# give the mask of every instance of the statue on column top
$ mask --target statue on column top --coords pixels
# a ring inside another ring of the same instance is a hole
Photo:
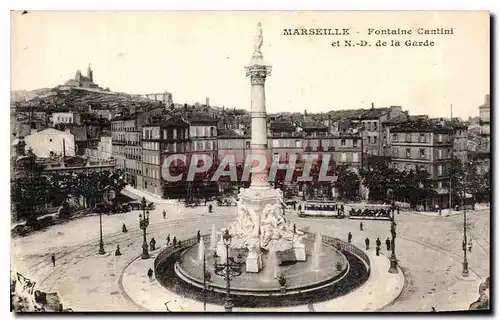
[[[263,35],[261,23],[259,22],[257,26],[257,34],[255,38],[254,49],[254,53],[258,53],[261,54],[261,48],[263,44]]]

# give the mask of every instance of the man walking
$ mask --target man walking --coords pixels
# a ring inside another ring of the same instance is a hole
[[[380,238],[377,238],[376,241],[376,255],[379,256],[380,251],[381,247],[381,243]]]
[[[348,234],[348,243],[351,243],[352,239],[352,234],[350,231]]]
[[[197,232],[197,242],[199,243],[201,238],[201,234],[199,229]]]
[[[166,239],[167,241],[167,245],[169,245],[170,241],[170,235],[169,233]]]
[[[468,250],[471,254],[472,248],[472,239],[470,236],[468,243]]]
[[[166,217],[166,210],[164,209],[162,213],[163,214],[163,218],[165,221]]]
[[[173,242],[173,246],[175,249],[177,242],[177,240],[175,236],[174,237],[172,241]]]
[[[360,231],[363,231],[363,224],[364,223],[360,222]]]
[[[54,267],[55,267],[56,259],[55,258],[55,254],[52,254],[51,259],[52,262]]]
[[[370,241],[368,237],[367,236],[365,240],[366,250],[369,250],[369,247]]]
[[[387,251],[390,251],[391,249],[391,242],[388,236],[385,242],[386,244]]]

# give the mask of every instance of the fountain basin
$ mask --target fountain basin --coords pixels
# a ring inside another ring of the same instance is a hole
[[[286,289],[287,294],[301,293],[314,291],[324,287],[330,286],[341,279],[348,273],[349,263],[344,255],[333,246],[324,245],[318,270],[312,270],[313,245],[314,241],[306,241],[306,252],[307,258],[306,262],[298,261],[283,261],[279,267],[280,273],[284,275],[287,280]],[[252,273],[246,272],[244,260],[242,260],[242,274],[231,280],[231,293],[239,295],[267,296],[272,295],[283,295],[277,280],[265,273],[266,267],[259,273]],[[175,263],[174,269],[177,276],[186,282],[203,289],[203,263],[198,260],[198,246],[193,246],[181,252],[181,260]],[[215,260],[212,253],[206,253],[206,268],[211,274],[211,282],[207,284],[211,290],[222,293],[226,292],[226,283],[224,277],[213,273],[213,264]],[[247,250],[240,250],[230,249],[230,256],[236,258],[240,253],[242,259],[246,258]],[[262,254],[264,265],[268,262],[269,252]]]

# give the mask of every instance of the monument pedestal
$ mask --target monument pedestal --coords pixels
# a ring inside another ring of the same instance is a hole
[[[249,251],[246,261],[246,272],[257,273],[261,270],[263,266],[262,261],[262,253],[254,248],[250,250]]]
[[[305,245],[302,243],[295,243],[293,247],[294,249],[296,261],[306,261],[306,256]]]

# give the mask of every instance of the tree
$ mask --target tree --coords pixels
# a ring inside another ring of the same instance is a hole
[[[353,198],[358,195],[360,180],[359,176],[356,173],[349,169],[347,165],[343,165],[336,167],[335,171],[338,179],[334,183],[334,187],[339,190],[340,198]]]
[[[362,180],[363,185],[370,189],[369,199],[382,201],[387,199],[388,191],[393,190],[395,182],[399,181],[400,174],[396,169],[390,168],[387,164],[383,163],[374,163],[368,168],[360,169],[360,176]]]
[[[465,197],[464,194],[470,194],[472,197],[472,206],[474,210],[476,199],[482,200],[485,195],[489,197],[490,189],[490,172],[482,175],[478,173],[477,165],[474,161],[462,162],[458,158],[453,158],[450,172],[453,190],[458,197],[461,198]]]
[[[26,219],[26,226],[36,227],[38,223],[37,216],[37,207],[45,204],[47,200],[48,191],[50,191],[50,182],[45,174],[43,174],[43,165],[37,163],[36,158],[32,153],[28,153],[28,155],[17,160],[14,164],[14,172],[11,181],[11,200],[17,219]]]

